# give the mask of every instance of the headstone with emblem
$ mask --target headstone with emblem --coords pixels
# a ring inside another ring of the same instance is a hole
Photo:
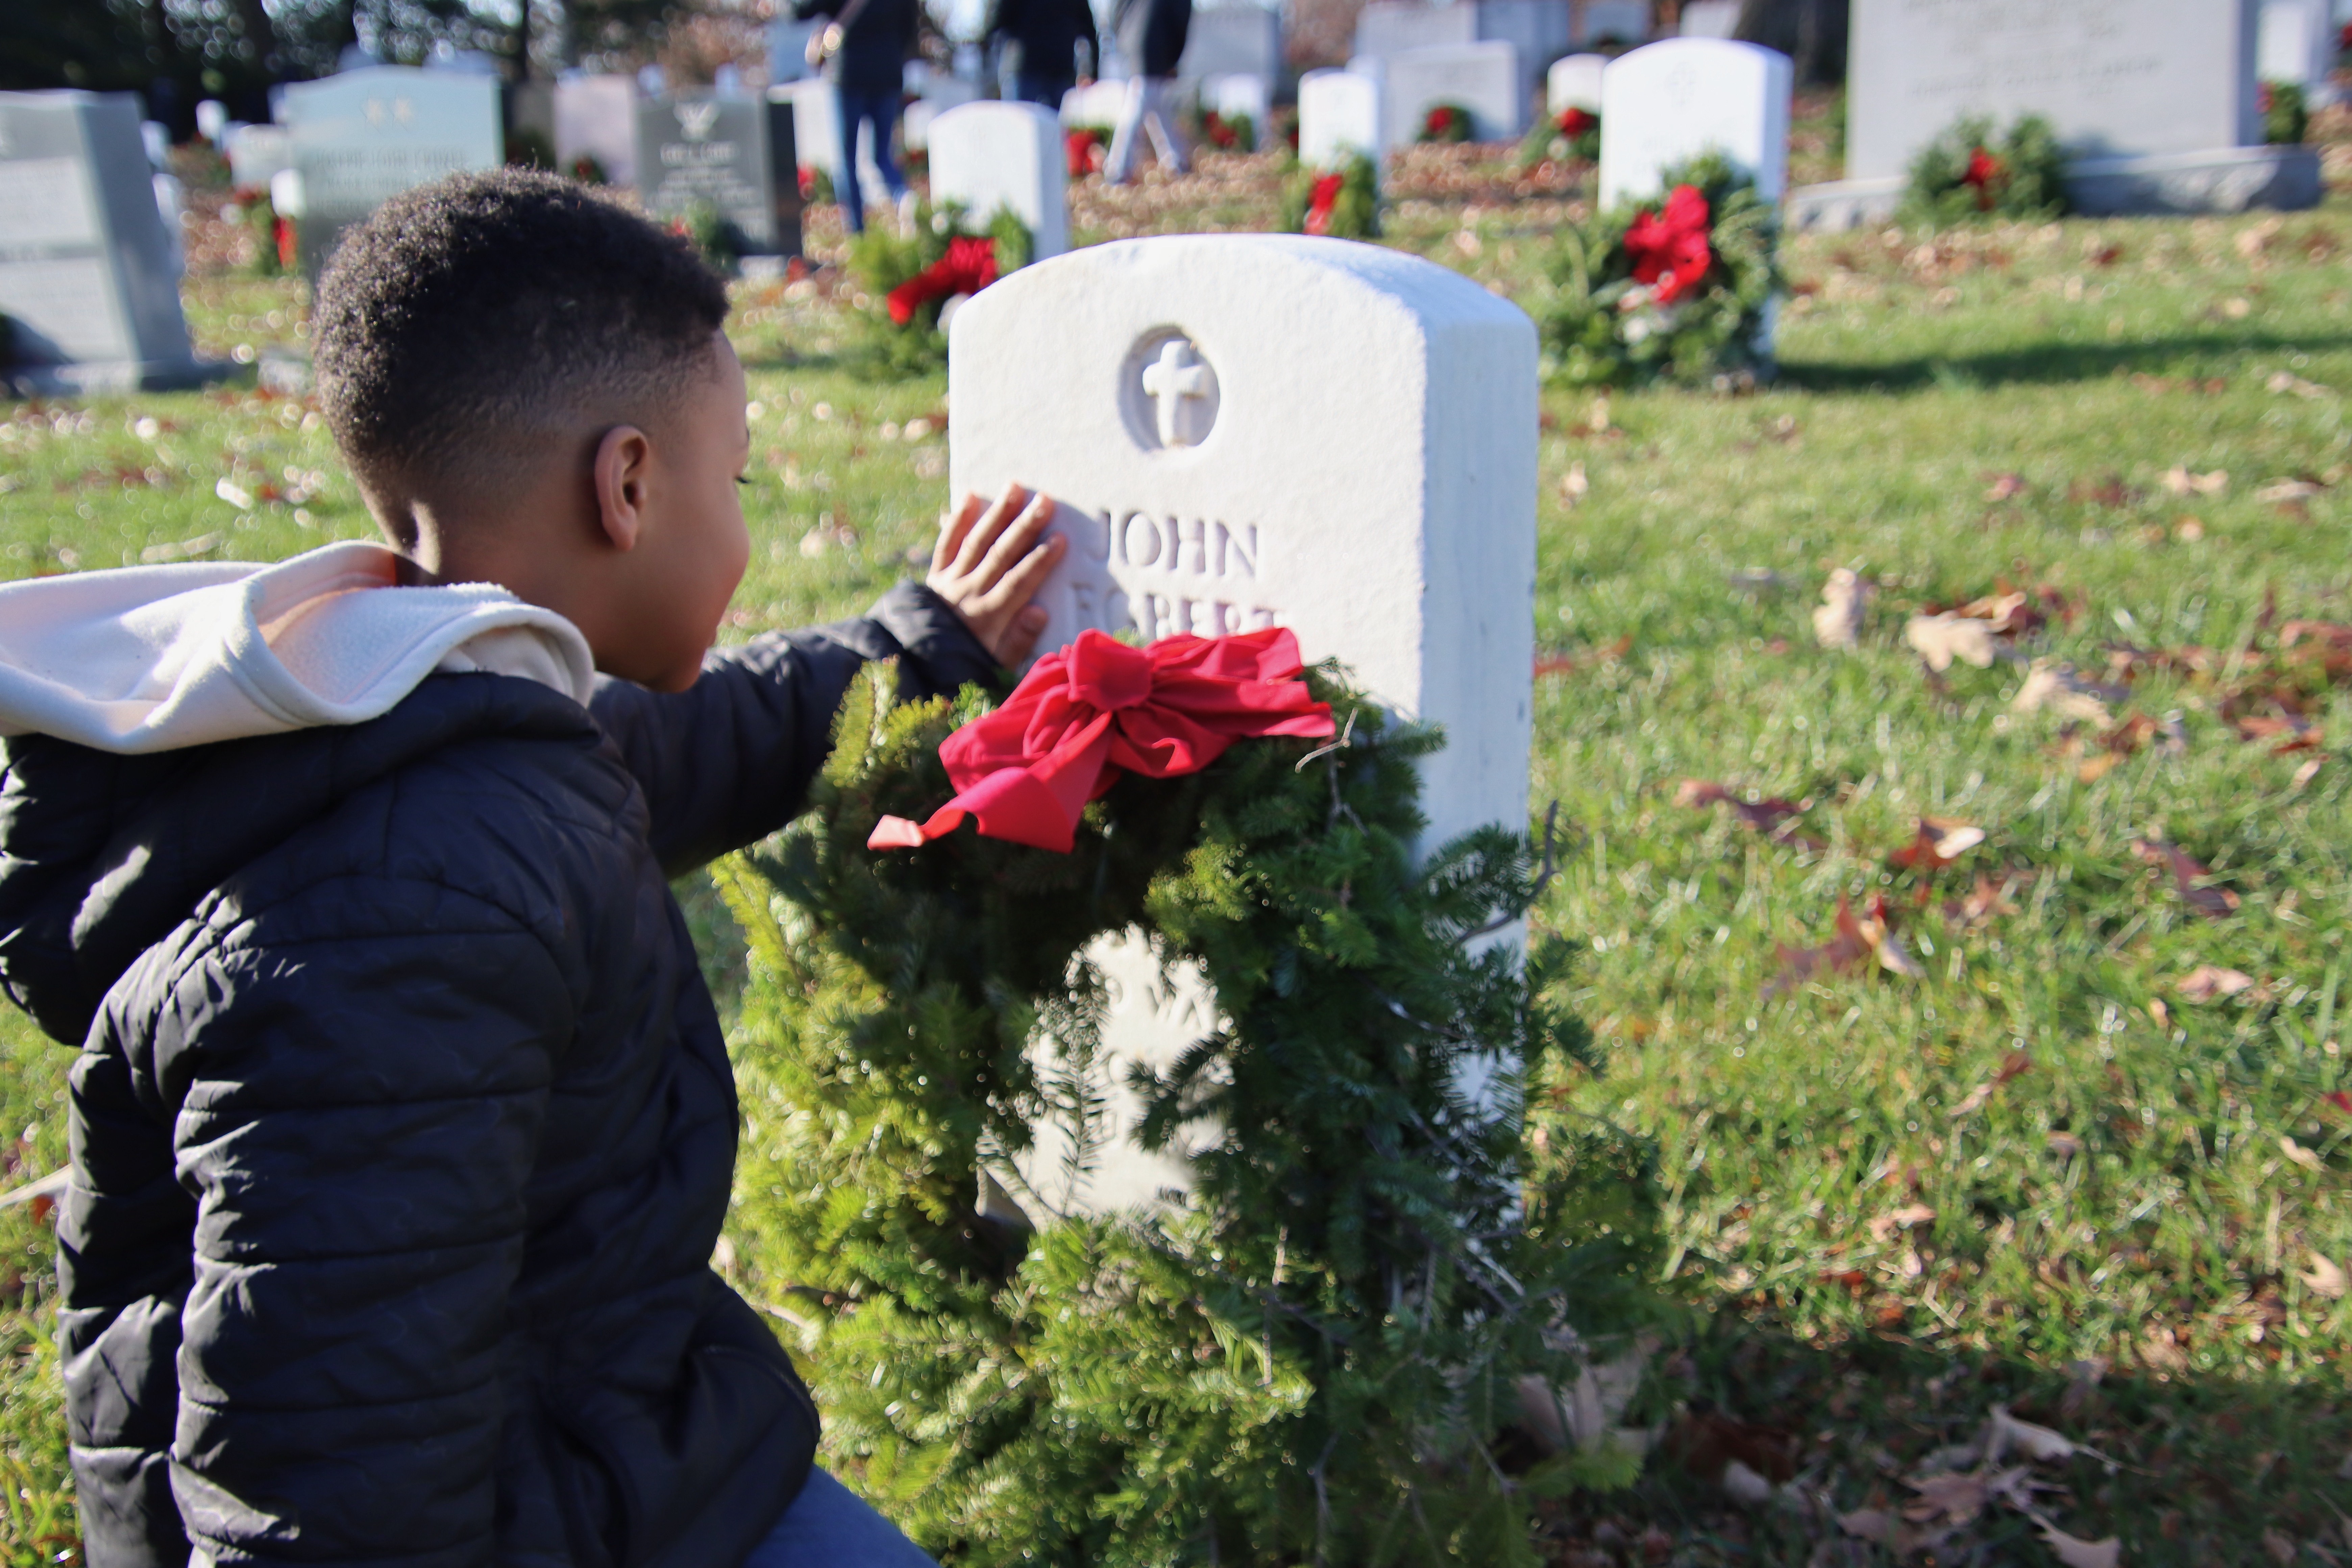
[[[793,120],[791,105],[766,99],[724,99],[710,97],[644,101],[637,105],[637,184],[647,213],[677,221],[705,210],[725,220],[742,255],[767,257],[798,255],[801,242],[801,199],[797,182]]]
[[[134,95],[63,91],[0,92],[0,377],[20,394],[115,391],[194,384],[222,369],[194,362],[181,309],[173,237],[165,232],[141,129],[139,102]]]
[[[283,102],[303,196],[298,239],[302,271],[314,285],[345,229],[361,223],[391,196],[456,173],[496,169],[504,162],[498,81],[487,76],[379,65],[288,87]]]
[[[1528,818],[1537,476],[1537,340],[1520,310],[1447,268],[1383,247],[1300,236],[1171,236],[1091,247],[1013,274],[972,298],[950,324],[951,494],[992,494],[1016,481],[1053,495],[1070,550],[1039,597],[1050,616],[1039,647],[1062,647],[1086,627],[1157,637],[1289,626],[1307,660],[1338,658],[1369,694],[1397,711],[1444,725],[1447,745],[1423,763],[1428,847],[1490,822],[1522,829]],[[1160,1065],[1215,1027],[1216,1003],[1193,973],[1161,973],[1151,950],[1135,937],[1092,950],[1115,994],[1095,1087],[1107,1101],[1108,1146],[1075,1188],[1060,1169],[1075,1130],[1049,1125],[1005,1181],[1022,1203],[1062,1213],[1127,1208],[1186,1182],[1183,1159],[1145,1153],[1126,1138],[1139,1108],[1124,1079],[1129,1062]]]

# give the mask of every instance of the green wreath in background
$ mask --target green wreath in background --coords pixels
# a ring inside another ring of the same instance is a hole
[[[1528,838],[1498,827],[1469,834],[1416,863],[1418,759],[1439,745],[1318,668],[1308,679],[1349,726],[1341,741],[1242,740],[1202,773],[1160,781],[1127,774],[1089,807],[1066,856],[958,832],[911,853],[866,848],[882,815],[920,818],[951,794],[938,745],[989,699],[892,705],[878,673],[852,692],[807,813],[775,839],[716,868],[752,951],[736,1048],[747,1113],[734,1237],[738,1283],[790,1326],[827,1423],[828,1458],[932,1552],[956,1563],[1533,1563],[1532,1508],[1569,1487],[1629,1484],[1640,1460],[1609,1441],[1503,1469],[1496,1458],[1528,1373],[1564,1386],[1589,1349],[1647,1312],[1628,1282],[1650,1252],[1645,1154],[1610,1130],[1521,1147],[1520,1089],[1591,1068],[1589,1037],[1560,1005],[1571,944],[1538,937],[1524,959],[1476,938],[1528,910],[1540,889]],[[1084,949],[1097,935],[1140,928],[1171,961],[1197,961],[1215,988],[1220,1026],[1157,1079],[1138,1068],[1147,1146],[1210,1126],[1191,1199],[1147,1215],[1028,1223],[975,1174],[1028,1146],[1038,1117],[1080,1115],[1106,1003]],[[1477,1105],[1462,1097],[1461,1073],[1500,1058],[1524,1062]],[[1028,1047],[1050,1037],[1062,1063],[1041,1073]]]

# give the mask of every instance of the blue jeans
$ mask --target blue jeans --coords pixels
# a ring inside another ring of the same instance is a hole
[[[1064,97],[1076,86],[1076,75],[1070,72],[1055,73],[1039,72],[1034,73],[1024,68],[1016,74],[1017,89],[1021,100],[1043,106],[1059,113]]]
[[[863,195],[857,178],[857,151],[861,127],[871,125],[873,159],[894,201],[904,196],[908,187],[893,156],[891,142],[901,107],[900,92],[864,92],[838,86],[842,165],[835,174],[835,193],[842,208],[845,229],[853,235],[864,232]]]
[[[892,1524],[822,1468],[814,1468],[800,1494],[768,1537],[751,1552],[743,1568],[938,1568],[933,1560],[916,1547]]]

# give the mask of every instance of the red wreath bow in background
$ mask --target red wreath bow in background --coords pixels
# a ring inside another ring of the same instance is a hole
[[[1556,120],[1557,130],[1564,136],[1572,139],[1581,136],[1597,122],[1593,115],[1581,107],[1570,106],[1562,110]]]
[[[1106,792],[1122,770],[1163,778],[1196,773],[1211,764],[1234,739],[1282,735],[1326,739],[1334,730],[1328,705],[1313,700],[1303,680],[1297,640],[1287,629],[1269,628],[1212,639],[1179,634],[1139,650],[1089,628],[1066,647],[1040,658],[1003,706],[954,731],[940,749],[957,795],[921,824],[885,815],[868,837],[869,849],[913,847],[953,831],[970,815],[984,836],[1067,854],[1085,805]]]
[[[1656,301],[1664,305],[1697,289],[1714,261],[1708,241],[1709,208],[1702,193],[1688,184],[1676,186],[1668,196],[1661,213],[1642,212],[1628,229],[1623,244],[1634,261],[1633,277],[1641,284],[1653,286]]]
[[[1318,176],[1311,188],[1308,207],[1305,218],[1305,233],[1313,236],[1328,235],[1332,214],[1344,183],[1343,175],[1334,173]]]
[[[961,237],[950,239],[946,255],[924,271],[890,290],[887,298],[887,309],[893,323],[905,327],[922,305],[959,294],[973,294],[996,280],[998,275],[994,239],[985,237]]]
[[[1997,186],[2005,178],[2006,171],[2002,163],[1983,146],[1974,148],[1961,183],[1976,189],[1979,209],[1990,211],[1993,206]]]

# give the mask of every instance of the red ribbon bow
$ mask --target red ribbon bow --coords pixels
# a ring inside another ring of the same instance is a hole
[[[1305,232],[1311,236],[1328,236],[1330,220],[1344,183],[1343,174],[1334,173],[1318,176],[1311,189],[1308,208],[1305,220]]]
[[[977,292],[997,279],[998,274],[994,240],[986,237],[961,237],[950,239],[946,255],[929,268],[889,291],[886,305],[892,322],[905,327],[918,310],[934,300]]]
[[[1266,628],[1213,639],[1178,634],[1139,650],[1089,628],[1066,648],[1041,658],[1003,706],[954,731],[940,749],[957,795],[921,824],[885,815],[868,837],[869,849],[913,847],[949,833],[974,816],[982,835],[1066,854],[1086,803],[1103,795],[1122,771],[1169,778],[1205,769],[1237,738],[1276,736],[1329,737],[1334,728],[1328,705],[1313,700],[1303,681],[1297,638],[1286,628]]]
[[[1669,194],[1662,214],[1640,213],[1627,231],[1624,242],[1628,254],[1634,259],[1633,277],[1638,283],[1654,286],[1654,298],[1663,305],[1697,289],[1714,260],[1708,242],[1710,214],[1704,195],[1691,184],[1681,184]]]

